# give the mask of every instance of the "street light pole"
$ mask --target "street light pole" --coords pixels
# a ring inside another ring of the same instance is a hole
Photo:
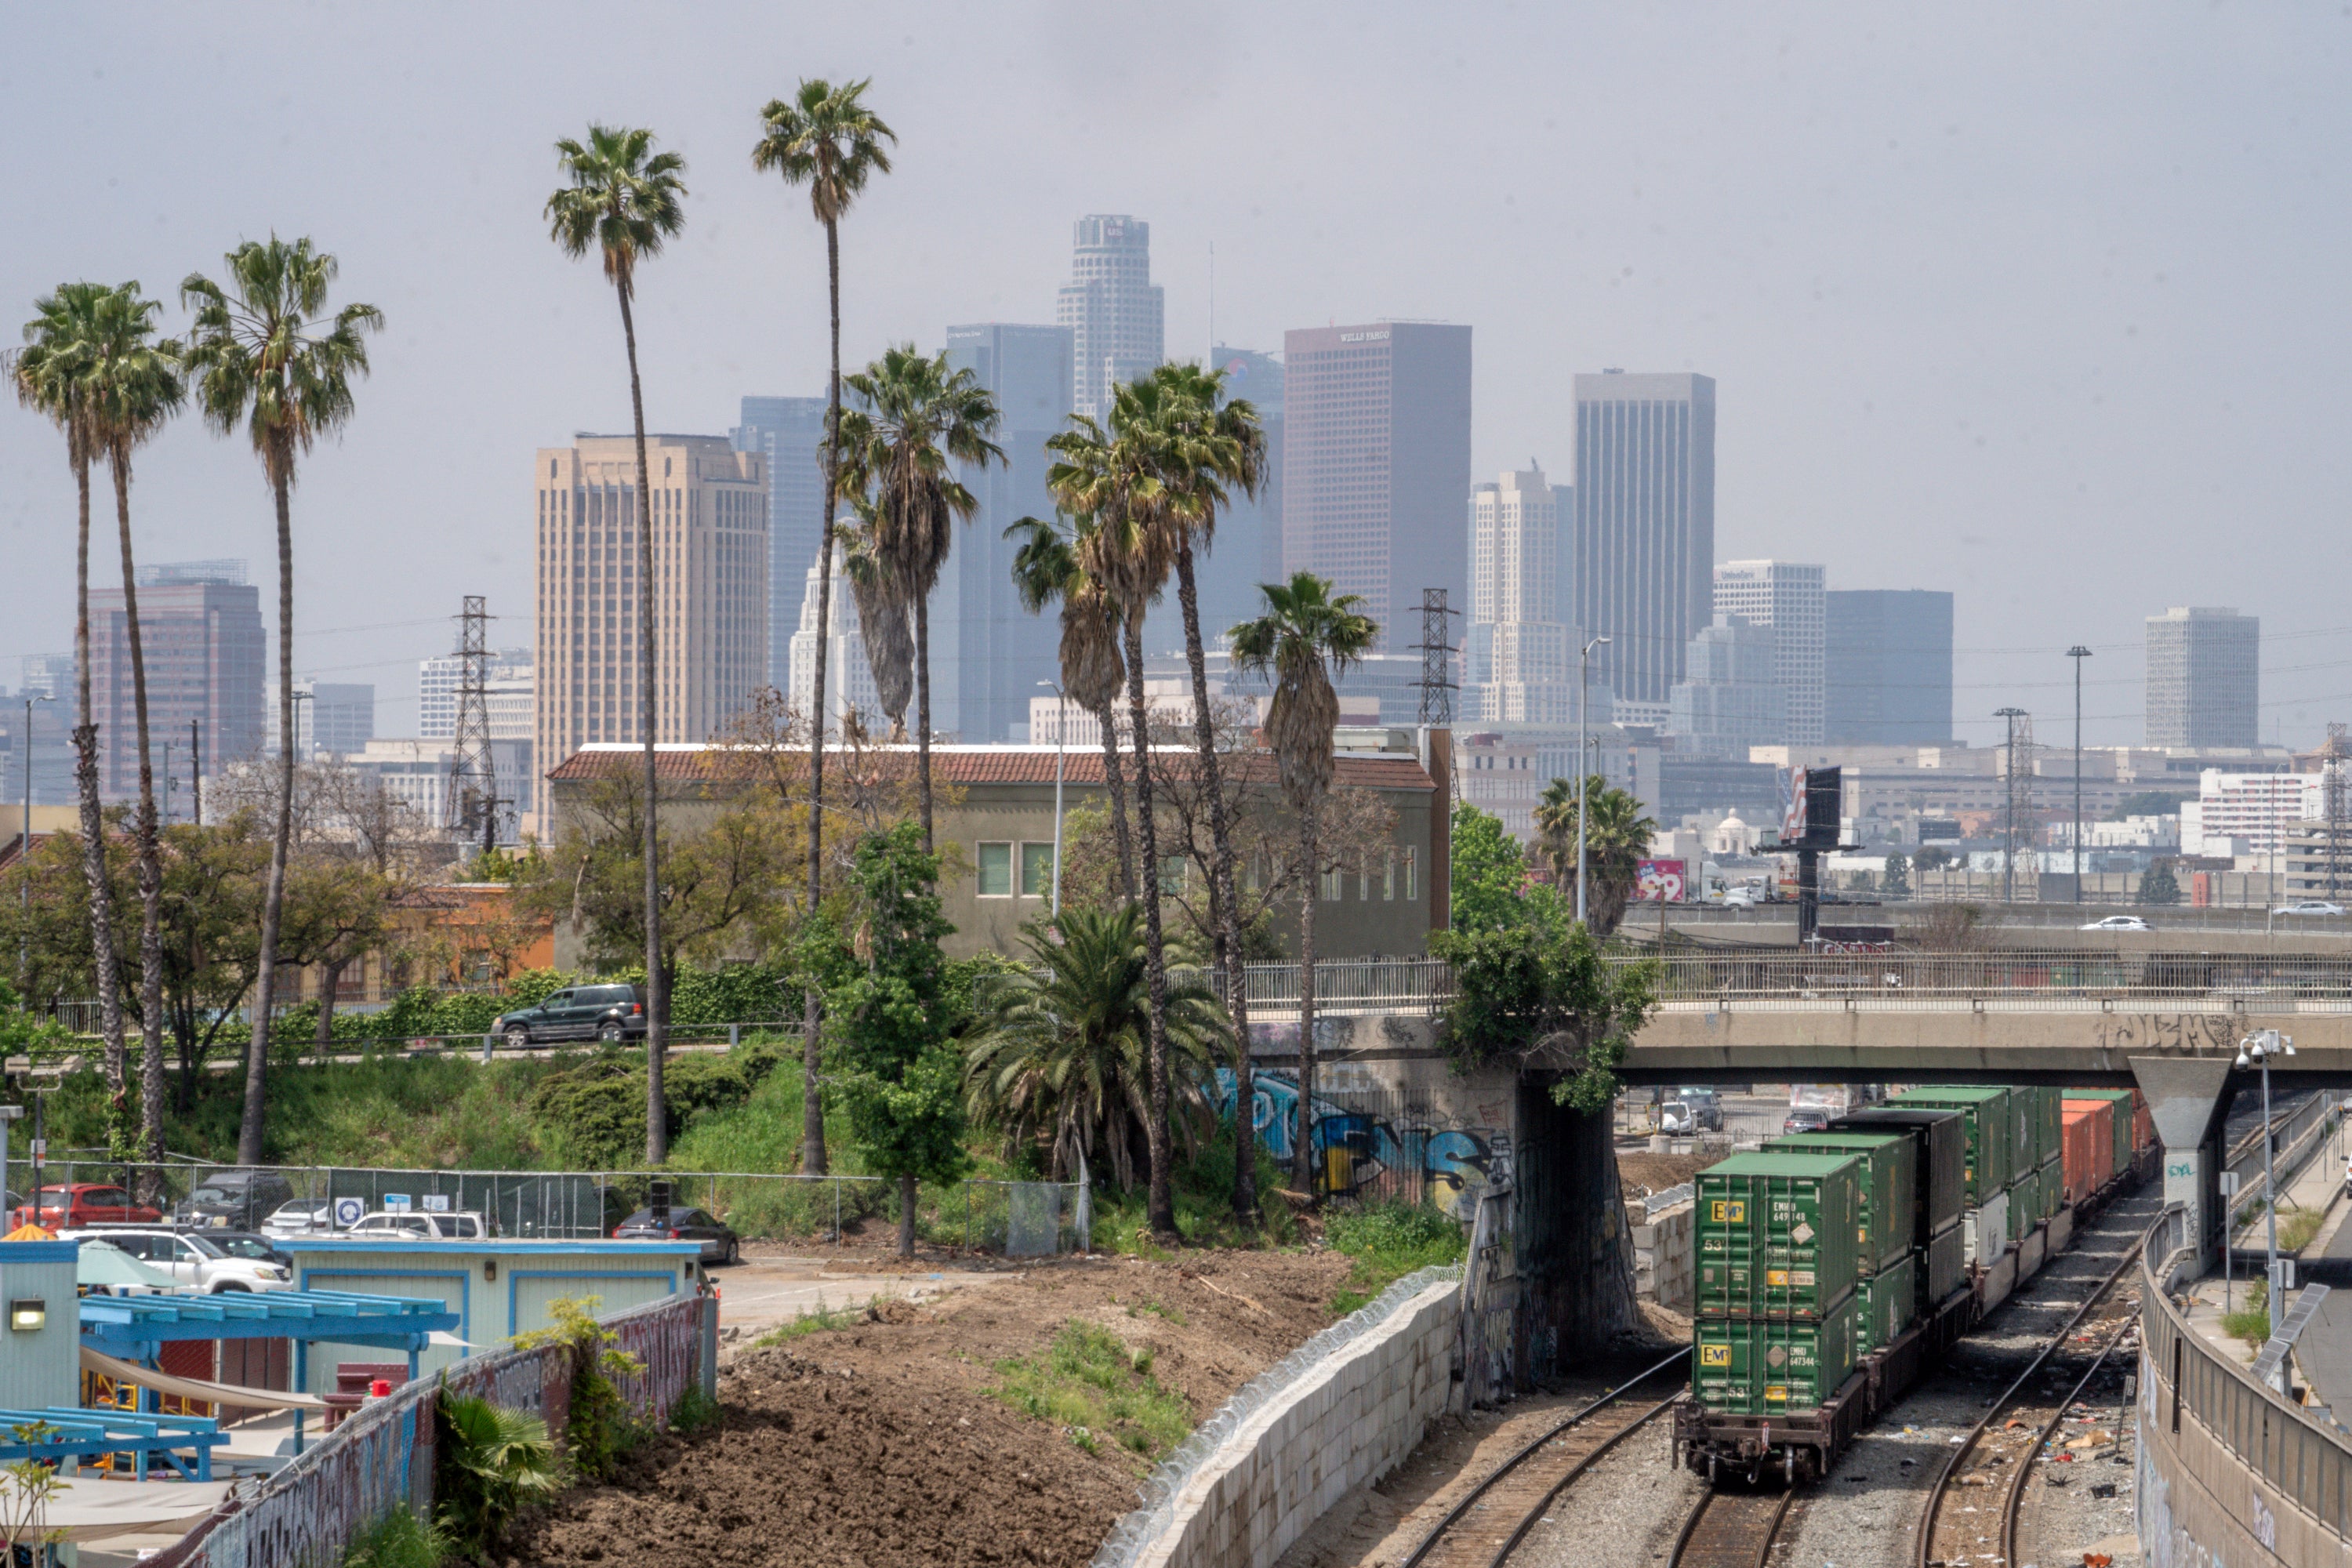
[[[2083,825],[2082,818],[2082,660],[2093,655],[2089,647],[2078,644],[2066,650],[2074,666],[2074,822],[2073,833],[2074,903],[2078,906],[2083,902],[2081,884]]]
[[[2274,1136],[2272,1121],[2269,1079],[2270,1059],[2273,1055],[2294,1056],[2293,1038],[2271,1028],[2255,1031],[2242,1041],[2234,1065],[2241,1068],[2258,1064],[2262,1076],[2266,1221],[2266,1307],[2274,1326],[2279,1320],[2280,1290],[2275,1214],[2278,1196],[2273,1168]],[[2231,1226],[2225,1217],[2223,1243],[2226,1250],[2231,1239]]]
[[[1056,720],[1056,767],[1055,809],[1055,828],[1051,898],[1051,915],[1058,921],[1062,863],[1064,806],[1065,753],[1066,736],[1066,697],[1059,686],[1048,679],[1037,683],[1054,691],[1057,699]]]
[[[1611,637],[1598,635],[1584,644],[1580,656],[1580,703],[1579,708],[1580,746],[1577,766],[1578,831],[1575,916],[1580,925],[1587,923],[1587,779],[1589,772],[1589,659],[1593,647],[1611,644]]]

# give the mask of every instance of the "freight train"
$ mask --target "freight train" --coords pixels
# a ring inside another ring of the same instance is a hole
[[[1696,1272],[1691,1395],[1675,1407],[1675,1457],[1708,1479],[1811,1481],[1825,1475],[1853,1437],[1911,1389],[1921,1370],[2068,1243],[2074,1225],[2155,1168],[2155,1130],[2137,1090],[1962,1086],[1909,1088],[1882,1104],[1835,1118],[1826,1130],[1779,1137],[1701,1172],[1696,1184]]]

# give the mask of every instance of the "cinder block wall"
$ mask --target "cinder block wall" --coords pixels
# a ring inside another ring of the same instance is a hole
[[[1352,1489],[1381,1478],[1410,1454],[1448,1399],[1458,1325],[1458,1284],[1433,1285],[1393,1313],[1387,1323],[1364,1334],[1306,1372],[1284,1396],[1271,1402],[1229,1437],[1179,1493],[1166,1533],[1138,1554],[1137,1568],[1266,1568],[1314,1522]]]
[[[1628,1199],[1626,1210],[1634,1250],[1637,1297],[1687,1314],[1693,1308],[1695,1224],[1695,1205],[1678,1204],[1650,1217],[1644,1202]]]

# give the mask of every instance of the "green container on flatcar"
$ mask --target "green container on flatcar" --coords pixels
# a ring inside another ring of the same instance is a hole
[[[1752,1318],[1699,1319],[1694,1324],[1693,1390],[1697,1401],[1709,1411],[1735,1415],[1772,1415],[1817,1410],[1852,1374],[1855,1365],[1859,1298],[1851,1290],[1823,1320],[1809,1321]]]
[[[1854,1297],[1857,1302],[1855,1352],[1857,1361],[1889,1344],[1916,1320],[1919,1271],[1918,1255],[1915,1252],[1857,1284]]]
[[[2054,1086],[2034,1086],[2041,1120],[2037,1142],[2040,1161],[2045,1164],[2063,1158],[2063,1089]]]
[[[1994,1086],[1921,1086],[1906,1089],[1893,1097],[1892,1104],[1957,1110],[1964,1114],[1967,1129],[1967,1206],[1979,1208],[1987,1197],[2008,1187],[2021,1162],[2015,1156],[2020,1120],[2009,1089]]]
[[[1851,1292],[1860,1272],[1857,1218],[1864,1165],[1856,1154],[1739,1153],[1700,1173],[1696,1180],[1696,1223],[1698,1236],[1696,1297],[1698,1316],[1822,1320]]]
[[[2041,1212],[2041,1174],[2038,1169],[2026,1171],[2014,1181],[2010,1189],[2009,1232],[2011,1241],[2021,1241],[2043,1216]]]
[[[1857,1216],[1858,1280],[1906,1258],[1914,1247],[1916,1218],[1917,1142],[1904,1132],[1879,1133],[1831,1131],[1784,1135],[1765,1141],[1766,1150],[1804,1153],[1851,1153],[1864,1160],[1864,1178],[1859,1189]]]
[[[1936,1235],[1921,1254],[1922,1265],[1918,1281],[1920,1289],[1918,1312],[1923,1319],[1966,1283],[1966,1239],[1962,1224],[1956,1223]]]
[[[2042,1218],[2053,1218],[2065,1205],[2065,1174],[2062,1157],[2048,1160],[2042,1166],[2040,1174],[2041,1187],[2040,1194]]]

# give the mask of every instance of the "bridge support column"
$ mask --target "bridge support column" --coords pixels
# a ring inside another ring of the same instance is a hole
[[[2187,1234],[2194,1238],[2200,1268],[2210,1267],[2221,1239],[2223,1222],[2218,1180],[2223,1163],[2221,1130],[2227,1106],[2228,1079],[2232,1067],[2231,1058],[2126,1058],[2147,1100],[2164,1151],[2164,1200],[2182,1207],[2188,1215]]]

